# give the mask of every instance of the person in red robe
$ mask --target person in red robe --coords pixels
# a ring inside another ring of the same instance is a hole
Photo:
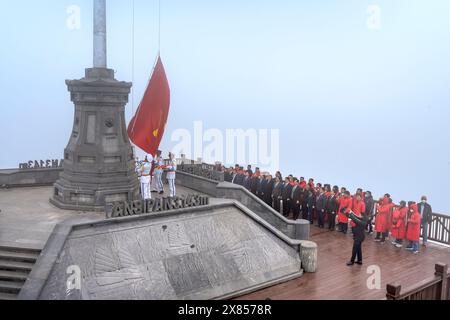
[[[420,235],[421,219],[416,202],[410,202],[408,208],[409,206],[409,217],[407,223],[406,238],[409,242],[405,249],[410,250],[415,254],[419,253],[419,245]]]
[[[403,245],[403,241],[406,235],[406,221],[407,217],[408,209],[405,201],[401,201],[399,206],[394,209],[392,217],[392,221],[391,234],[395,239],[392,243],[394,245],[398,248],[401,248]]]
[[[377,242],[384,243],[386,238],[389,234],[391,217],[391,211],[394,206],[390,197],[389,194],[386,194],[379,205],[377,209],[377,213],[375,219],[375,231],[377,232],[375,240]]]
[[[357,201],[357,195],[360,194],[362,199],[364,199],[363,195],[363,191],[362,188],[358,188],[355,194],[354,194],[352,198],[353,200],[353,206],[355,206],[355,202]]]
[[[344,195],[339,198],[339,207],[338,216],[339,232],[341,232],[345,234],[347,233],[348,225],[348,218],[346,214],[348,214],[352,209],[352,199],[349,191],[345,191]]]
[[[362,199],[362,195],[361,193],[357,193],[354,197],[352,207],[353,205],[352,210],[357,217],[361,218],[363,214],[365,211],[365,204],[363,200]],[[352,221],[351,220],[351,222],[352,232],[354,227],[356,227],[356,224]]]

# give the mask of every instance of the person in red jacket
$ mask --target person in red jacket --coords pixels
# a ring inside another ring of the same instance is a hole
[[[363,192],[362,188],[358,188],[356,191],[355,195],[354,193],[352,200],[353,198],[353,206],[355,206],[355,202],[357,201],[357,195],[360,194],[362,199],[363,199],[362,194],[363,196]]]
[[[407,223],[406,238],[409,242],[405,250],[411,250],[415,254],[419,253],[419,243],[420,235],[421,219],[416,202],[409,202],[408,205],[409,209],[409,213]]]
[[[392,201],[389,195],[390,194],[386,194],[379,205],[377,209],[377,214],[375,218],[375,231],[377,232],[375,240],[377,242],[384,243],[387,236],[388,236],[390,228],[391,212],[393,205]]]
[[[352,210],[356,216],[361,218],[365,211],[365,204],[363,200],[362,199],[362,195],[361,193],[357,193],[354,197],[352,206],[353,206]],[[351,222],[352,232],[354,227],[355,229],[356,225],[352,220]],[[363,191],[361,189],[357,189],[359,190]]]
[[[339,232],[341,232],[345,234],[347,233],[348,225],[348,218],[346,214],[348,214],[352,209],[352,199],[349,191],[345,191],[344,195],[339,198],[339,209],[338,214]]]
[[[392,220],[391,235],[396,239],[391,243],[398,248],[401,248],[403,244],[403,240],[406,235],[406,221],[407,217],[408,209],[405,201],[401,201],[399,206],[395,208],[392,216]]]

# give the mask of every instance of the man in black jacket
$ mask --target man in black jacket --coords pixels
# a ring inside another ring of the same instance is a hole
[[[271,175],[269,175],[271,174],[267,175],[265,181],[267,182],[264,184],[263,191],[263,199],[265,203],[272,207],[273,201],[272,197],[272,193],[274,188],[274,184],[275,182]]]
[[[258,185],[260,181],[260,175],[254,174],[250,178],[251,182],[250,183],[250,191],[254,194],[256,195],[258,187]]]
[[[316,203],[316,199],[314,190],[309,184],[307,187],[307,201],[306,199],[307,205],[307,220],[311,221],[310,222],[310,224],[313,224],[314,218],[315,207]]]
[[[283,187],[282,193],[283,207],[283,214],[285,217],[289,216],[291,207],[291,195],[293,187],[293,185],[291,183],[290,178],[286,177],[285,179],[285,183]]]
[[[334,188],[331,192],[331,194],[327,204],[327,212],[329,221],[328,222],[328,226],[329,230],[334,231],[335,229],[336,214],[337,214],[339,208],[339,204],[336,197],[336,190]],[[338,193],[340,191],[338,190],[337,190]]]
[[[421,218],[422,235],[423,239],[423,246],[426,246],[427,243],[428,229],[432,221],[432,210],[431,206],[427,203],[427,197],[422,195],[421,199],[421,203],[418,204],[418,210],[420,214]]]
[[[274,209],[278,212],[280,212],[280,202],[282,198],[283,183],[280,180],[279,176],[276,176],[272,194],[273,204]]]
[[[324,192],[323,188],[320,187],[316,190],[318,190],[318,194],[316,198],[316,210],[318,219],[318,223],[317,227],[322,228],[324,227],[324,219],[327,201],[327,198]]]
[[[374,201],[372,195],[370,191],[366,191],[365,194],[364,200],[365,206],[365,210],[364,214],[366,217],[368,221],[368,226],[367,226],[369,234],[373,232],[373,225],[372,223],[374,215]]]
[[[258,182],[257,187],[256,194],[262,201],[264,198],[264,191],[266,187],[267,182],[266,175],[263,174],[258,177]]]
[[[244,168],[240,167],[237,171],[233,181],[233,183],[240,185],[243,185],[245,176],[242,169]]]
[[[224,172],[224,181],[228,182],[232,182],[233,178],[233,168],[231,167],[232,168],[227,168]]]
[[[299,218],[301,210],[302,210],[302,205],[304,201],[303,196],[304,198],[304,193],[302,188],[298,185],[297,180],[296,184],[293,189],[292,194],[293,217],[294,220],[296,220]]]
[[[355,215],[351,210],[349,213],[346,213],[346,216],[352,220],[356,225],[353,230],[354,240],[352,251],[352,255],[350,260],[346,265],[351,266],[355,263],[362,265],[363,258],[362,255],[362,244],[365,239],[365,229],[367,224],[367,220],[365,216],[359,217]],[[346,208],[341,209],[341,213],[345,213]]]
[[[247,170],[244,174],[245,177],[243,181],[243,185],[249,192],[251,188],[251,183],[252,179],[251,176],[250,176],[248,171]]]

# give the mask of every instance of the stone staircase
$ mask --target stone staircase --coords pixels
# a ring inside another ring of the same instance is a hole
[[[26,280],[42,250],[34,249],[0,246],[0,300],[15,300]]]

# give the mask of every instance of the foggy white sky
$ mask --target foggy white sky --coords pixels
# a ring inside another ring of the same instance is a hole
[[[446,182],[450,180],[450,19],[450,1],[442,0],[421,1],[417,0],[273,1],[199,1],[163,0],[161,53],[172,89],[172,107],[163,147],[164,151],[173,146],[169,135],[178,128],[193,130],[193,121],[202,120],[204,128],[231,129],[237,128],[280,129],[280,167],[284,173],[314,178],[318,181],[346,186],[353,191],[359,186],[370,190],[377,196],[389,191],[395,200],[418,200],[422,194],[427,194],[435,212],[450,213]],[[92,0],[12,2],[2,0],[0,16],[0,94],[0,168],[17,167],[18,163],[34,159],[61,158],[71,131],[74,112],[64,80],[81,78],[92,63]],[[116,79],[132,81],[132,1],[108,0],[108,65],[116,70]],[[157,53],[157,1],[136,0],[135,68],[135,108],[142,95]],[[72,4],[81,8],[81,29],[70,30],[67,26],[67,9]],[[368,6],[374,4],[381,9],[381,30],[367,28]],[[127,119],[131,118],[133,108],[130,102],[126,109]]]

